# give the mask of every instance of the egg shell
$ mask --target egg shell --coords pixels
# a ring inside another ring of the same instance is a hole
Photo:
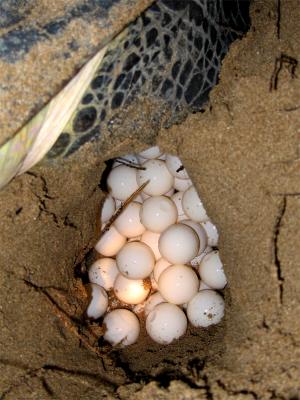
[[[175,156],[168,154],[166,158],[166,165],[168,169],[173,176],[177,178],[186,179],[190,178],[189,177],[187,172],[183,165],[182,161],[176,156]]]
[[[132,238],[142,234],[146,229],[144,225],[141,222],[140,214],[142,205],[136,202],[131,202],[121,213],[113,224],[118,231],[122,235],[128,238]]]
[[[226,276],[223,268],[223,264],[220,258],[219,251],[212,251],[205,256],[202,260],[199,266],[198,270],[201,280],[209,286],[214,289],[222,289],[226,286],[227,282]]]
[[[144,226],[150,231],[159,233],[166,229],[169,226],[175,223],[177,219],[177,209],[175,203],[169,198],[165,196],[154,196],[146,199],[141,207],[140,214],[140,218]]]
[[[116,279],[114,285],[114,291],[117,298],[123,302],[129,304],[137,304],[143,302],[147,297],[150,291],[150,284],[144,280],[140,279],[129,279],[125,277],[121,274],[119,274]]]
[[[103,234],[103,235],[96,244],[95,247],[96,251],[106,257],[111,257],[116,255],[126,242],[126,237],[120,234],[114,226],[111,226],[108,231]]]
[[[209,220],[206,211],[200,198],[194,186],[191,186],[190,188],[185,191],[183,196],[182,203],[183,208],[186,215],[192,220],[196,222],[203,222]]]
[[[136,177],[136,169],[124,165],[120,165],[110,171],[109,175],[107,179],[107,184],[110,193],[114,198],[119,200],[124,201],[130,197],[138,188]]]

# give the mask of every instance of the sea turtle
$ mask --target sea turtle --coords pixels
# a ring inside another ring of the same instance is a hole
[[[159,99],[169,107],[170,112],[169,117],[165,124],[171,125],[190,112],[200,111],[207,101],[210,90],[217,82],[222,60],[232,42],[243,35],[249,28],[249,0],[157,0],[95,56],[75,80],[57,99],[38,115],[17,135],[0,148],[0,166],[1,172],[0,187],[2,187],[15,175],[23,172],[36,163],[46,154],[46,160],[54,160],[76,155],[77,150],[83,145],[100,137],[104,126],[110,123],[114,114],[122,107],[127,106],[137,98],[146,96]],[[54,120],[55,124],[49,125]]]

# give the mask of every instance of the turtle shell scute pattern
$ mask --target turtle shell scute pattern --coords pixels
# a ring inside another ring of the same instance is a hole
[[[222,60],[232,42],[243,35],[249,28],[249,0],[159,0],[147,10],[124,30],[118,37],[113,40],[96,74],[82,99],[75,116],[69,125],[68,133],[72,138],[66,146],[64,155],[67,156],[75,152],[83,143],[99,137],[103,124],[108,123],[109,117],[122,106],[127,105],[139,96],[151,96],[162,99],[170,106],[171,114],[169,125],[177,121],[180,113],[200,111],[207,101],[210,91],[217,82]],[[61,148],[62,139],[57,142]]]

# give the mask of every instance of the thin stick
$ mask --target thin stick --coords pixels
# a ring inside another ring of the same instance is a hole
[[[105,233],[109,230],[111,226],[119,216],[127,207],[134,199],[135,197],[139,195],[139,194],[145,187],[150,181],[151,180],[148,180],[140,186],[135,192],[131,194],[129,198],[125,200],[123,204],[118,208],[100,233],[100,239],[103,235]]]
[[[140,165],[129,160],[124,159],[126,158],[119,157],[115,159],[115,161],[120,162],[120,163],[129,167],[134,168],[140,170],[144,170],[147,168],[140,166]]]

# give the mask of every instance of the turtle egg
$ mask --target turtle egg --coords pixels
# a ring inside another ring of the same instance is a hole
[[[208,241],[207,240],[208,246],[217,246],[218,244],[219,235],[218,232],[217,227],[210,221],[204,221],[206,222],[202,222],[201,225],[204,229],[206,233]]]
[[[108,231],[107,230],[96,244],[95,247],[96,251],[106,257],[110,257],[116,255],[117,253],[123,246],[126,242],[126,238],[118,232],[116,228],[113,226],[111,226]]]
[[[181,161],[178,157],[171,155],[168,154],[166,158],[166,165],[168,169],[173,176],[177,178],[186,179],[190,178],[189,177],[186,170],[183,166]]]
[[[156,263],[153,272],[155,281],[158,282],[158,280],[162,272],[172,264],[164,258],[160,258]]]
[[[119,344],[120,345],[127,346],[132,344],[136,342],[138,338],[140,330],[139,320],[138,319],[133,312],[125,309],[115,309],[107,314],[103,320],[106,330],[105,329],[104,339],[112,345],[114,346]]]
[[[149,148],[146,150],[139,153],[139,156],[145,159],[155,159],[159,157],[162,153],[158,146],[154,146],[150,148]]]
[[[168,344],[182,336],[186,332],[187,326],[187,319],[184,313],[180,308],[173,304],[165,303],[161,303],[156,306],[149,314],[146,320],[146,328],[147,332],[152,339],[156,342],[160,344]]]
[[[131,242],[125,244],[121,250],[117,253],[116,260],[120,273],[130,279],[143,279],[149,276],[154,268],[155,262],[155,258],[153,252],[149,246],[144,243],[140,242]]]
[[[160,259],[161,257],[160,250],[159,252],[158,244],[160,236],[160,233],[157,233],[147,230],[142,234],[141,241],[142,242],[148,245],[152,250],[154,254],[156,260]]]
[[[213,290],[202,290],[195,295],[189,303],[187,309],[187,315],[189,320],[193,326],[198,327],[207,327],[213,324],[216,324],[220,322],[224,315],[224,310],[225,306],[223,298],[219,294]]]
[[[176,178],[175,176],[174,181],[174,189],[180,191],[186,191],[191,185],[192,187],[192,181],[189,179],[184,179]]]
[[[145,303],[144,312],[146,316],[159,304],[166,302],[166,301],[159,292],[156,292],[149,297]]]
[[[161,232],[171,225],[175,223],[177,219],[177,209],[175,203],[169,198],[165,196],[153,196],[144,201],[142,206],[140,215],[142,223],[147,229],[153,232]]]
[[[108,195],[104,200],[101,212],[101,223],[106,222],[111,218],[114,213],[116,208],[116,204],[115,201],[111,195]]]
[[[138,188],[136,177],[136,169],[123,165],[121,165],[111,170],[107,179],[107,184],[111,195],[115,198],[123,201],[130,197],[131,194],[135,192]]]
[[[106,312],[108,305],[108,298],[107,294],[103,288],[98,285],[94,283],[90,283],[91,291],[91,300],[87,308],[86,313],[87,317],[95,319],[99,318]]]
[[[206,211],[200,198],[194,186],[192,186],[184,192],[182,203],[185,214],[189,216],[188,217],[194,221],[199,222],[207,221],[208,217]]]
[[[105,290],[109,290],[113,288],[113,285],[117,275],[118,275],[119,271],[115,260],[111,258],[102,258],[95,261],[90,267],[88,273],[89,278],[90,282],[91,282],[103,287]]]
[[[205,256],[202,260],[199,266],[198,271],[201,279],[209,286],[214,289],[222,289],[227,285],[227,280],[224,271],[222,262],[219,255],[219,251],[212,251]]]
[[[181,264],[177,264],[169,267],[162,272],[159,278],[158,283],[159,290],[162,296],[169,302],[175,304],[183,304],[188,302],[198,292],[199,286],[199,281],[197,275],[193,269]]]
[[[207,245],[207,237],[206,232],[203,227],[199,224],[191,220],[182,220],[181,223],[189,226],[193,229],[194,229],[198,236],[200,244],[199,250],[198,254],[200,255],[206,249]]]
[[[119,232],[124,236],[128,238],[135,237],[142,234],[146,229],[141,222],[140,218],[141,204],[136,202],[131,202],[122,212],[115,221],[114,225]]]
[[[156,160],[149,160],[142,164],[145,170],[137,170],[137,182],[139,186],[140,186],[147,181],[150,180],[143,190],[147,195],[155,196],[162,195],[167,192],[171,189],[173,185],[174,179],[167,168],[164,161],[159,160],[155,159]]]
[[[186,225],[180,223],[172,225],[165,230],[160,236],[158,245],[161,255],[171,263],[174,264],[185,264],[189,262],[198,254],[199,248],[199,239],[194,229]]]
[[[150,285],[147,281],[140,279],[129,279],[125,277],[121,274],[119,274],[116,279],[114,285],[114,291],[117,298],[123,302],[129,304],[136,304],[140,303],[144,301],[148,295],[150,291]]]

